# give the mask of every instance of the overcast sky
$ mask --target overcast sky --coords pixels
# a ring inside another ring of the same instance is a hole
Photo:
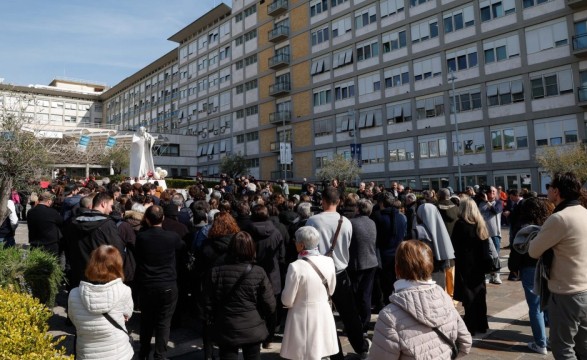
[[[167,40],[171,36],[222,2],[231,6],[232,0],[93,0],[2,0],[0,6],[0,79],[4,77],[4,82],[19,85],[39,84],[48,85],[54,77],[65,77],[98,82],[113,86],[176,47],[177,43]]]

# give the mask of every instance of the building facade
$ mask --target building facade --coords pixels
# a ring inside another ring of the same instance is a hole
[[[587,80],[587,2],[583,0],[371,0],[276,0],[270,1],[234,0],[231,7],[222,3],[169,38],[178,47],[102,94],[104,122],[130,131],[144,125],[152,132],[174,137],[165,150],[177,158],[177,175],[218,175],[220,159],[230,153],[243,153],[254,177],[265,179],[313,179],[325,160],[338,153],[358,160],[362,166],[362,179],[386,183],[396,181],[421,189],[449,186],[458,189],[459,168],[463,185],[494,184],[509,188],[529,187],[542,192],[548,176],[540,170],[534,157],[546,146],[566,147],[582,142],[585,138],[584,84]],[[280,160],[280,143],[291,144],[292,163],[283,165]]]

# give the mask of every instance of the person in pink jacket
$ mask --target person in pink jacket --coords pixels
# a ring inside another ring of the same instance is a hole
[[[472,345],[472,338],[460,316],[447,293],[431,279],[433,268],[433,256],[430,247],[423,242],[415,240],[408,240],[401,243],[397,249],[395,269],[398,280],[394,283],[395,291],[389,298],[391,303],[380,312],[375,328],[372,345],[369,354],[370,360],[415,359],[451,359],[453,349],[451,345],[440,336],[433,328],[445,335],[451,343],[455,343],[459,354],[468,354]]]

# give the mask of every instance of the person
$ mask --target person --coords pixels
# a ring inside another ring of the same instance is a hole
[[[434,269],[432,277],[440,287],[445,288],[446,282],[445,269],[450,266],[450,260],[455,258],[451,239],[437,207],[433,203],[425,202],[417,208],[417,218],[418,224],[413,232],[413,238],[424,241],[431,247],[434,255]]]
[[[151,337],[155,331],[155,340],[154,359],[164,359],[167,351],[167,343],[169,339],[171,319],[175,309],[178,297],[176,262],[176,253],[182,249],[184,244],[179,235],[174,232],[162,230],[162,225],[164,217],[163,209],[157,205],[152,205],[145,212],[144,219],[147,229],[139,233],[136,240],[135,253],[137,265],[135,279],[139,292],[141,315],[139,360],[148,359],[151,351]]]
[[[83,278],[84,272],[92,251],[101,245],[111,245],[117,248],[123,257],[123,262],[125,257],[125,247],[115,223],[109,216],[112,211],[113,203],[113,197],[107,193],[99,193],[92,199],[92,209],[84,212],[73,220],[64,230],[65,254],[70,267],[68,274],[68,286],[77,287],[79,283]]]
[[[153,172],[155,169],[152,152],[152,148],[155,140],[146,130],[146,128],[141,126],[138,134],[133,135],[130,156],[130,168],[129,170],[130,176],[141,178],[145,178],[149,172]]]
[[[528,252],[530,256],[536,259],[542,258],[542,262],[550,263],[548,285],[550,296],[548,300],[548,311],[550,330],[550,345],[555,359],[566,359],[587,358],[587,278],[584,273],[587,268],[587,229],[585,225],[587,221],[587,210],[580,203],[581,191],[582,184],[573,172],[555,173],[550,184],[546,184],[548,200],[555,204],[554,212],[544,223],[535,238],[530,242]]]
[[[0,246],[3,246],[3,248],[11,247],[15,246],[15,232],[18,225],[18,217],[16,213],[16,209],[14,204],[11,199],[7,199],[7,213],[6,217],[0,225]]]
[[[241,348],[244,360],[258,360],[260,356],[260,345],[269,335],[264,319],[269,317],[275,312],[275,298],[269,280],[263,268],[254,264],[256,254],[254,241],[247,232],[241,231],[234,235],[229,245],[229,254],[226,264],[214,267],[207,278],[202,301],[209,318],[205,320],[211,322],[215,341],[219,346],[219,355],[222,360],[237,360],[239,355],[239,348]]]
[[[328,300],[333,293],[336,286],[336,272],[332,258],[321,255],[318,248],[320,236],[317,230],[310,226],[303,226],[296,231],[295,236],[296,247],[299,252],[298,259],[289,265],[287,272],[285,284],[281,297],[283,305],[289,309],[287,316],[280,355],[285,359],[318,360],[338,352],[337,331],[333,314]]]
[[[501,238],[501,215],[503,211],[503,204],[501,200],[498,196],[497,189],[493,186],[491,186],[484,191],[480,193],[481,200],[479,203],[479,209],[484,219],[491,238],[499,255],[500,252]],[[489,281],[493,284],[502,284],[499,272],[491,273]]]
[[[357,308],[355,304],[354,295],[348,274],[346,270],[350,259],[350,254],[349,250],[352,237],[352,225],[348,219],[337,213],[337,207],[340,201],[338,188],[328,186],[322,196],[322,206],[324,211],[309,218],[305,225],[316,227],[320,234],[320,241],[319,248],[321,254],[332,256],[337,274],[337,286],[332,297],[332,301],[339,313],[349,340],[354,350],[362,358],[366,358],[370,344],[363,336],[362,326]],[[341,345],[339,340],[339,352],[330,358],[334,360],[344,359]]]
[[[71,290],[68,300],[68,315],[76,329],[77,338],[75,351],[77,359],[98,359],[115,360],[132,359],[134,353],[125,324],[133,314],[133,302],[130,288],[123,283],[124,278],[122,264],[122,258],[119,252],[115,247],[108,245],[102,245],[93,250],[85,272],[86,281],[81,281],[78,287]],[[118,326],[114,325],[104,314],[108,314]]]
[[[386,360],[404,358],[451,359],[451,346],[441,339],[432,328],[437,327],[444,335],[457,344],[459,353],[468,354],[472,345],[472,338],[448,294],[431,279],[431,275],[434,268],[434,261],[431,248],[422,242],[415,240],[408,240],[401,243],[397,249],[395,271],[399,280],[395,283],[396,292],[390,296],[390,303],[380,312],[375,327],[372,345],[369,354],[369,360]]]
[[[464,321],[471,335],[478,333],[485,333],[489,327],[487,317],[487,312],[485,274],[479,265],[484,256],[483,241],[489,241],[489,232],[474,200],[469,197],[460,201],[460,215],[453,229],[453,239],[455,250],[455,279],[454,300],[462,302],[465,309]]]
[[[450,200],[452,189],[450,188],[441,188],[438,193],[438,201],[437,205],[442,218],[448,233],[452,240],[452,232],[459,215],[459,207]],[[446,288],[447,293],[452,297],[454,293],[454,261],[451,261],[450,267],[445,270]]]
[[[528,313],[534,341],[528,343],[528,347],[532,350],[541,354],[547,354],[547,339],[545,327],[546,320],[545,315],[540,306],[541,300],[540,295],[533,292],[535,275],[537,260],[530,257],[527,253],[527,246],[519,246],[516,244],[528,244],[534,235],[539,231],[541,226],[551,214],[554,208],[554,204],[546,200],[533,197],[525,200],[516,206],[515,212],[519,214],[517,221],[521,224],[519,229],[511,244],[512,251],[508,260],[508,266],[511,272],[518,274],[521,281],[529,311]]]
[[[62,238],[62,233],[61,228],[63,224],[63,219],[60,214],[56,210],[51,207],[55,196],[50,193],[44,191],[39,197],[39,202],[34,208],[29,211],[27,221],[29,244],[33,247],[40,248],[56,256],[59,256],[60,248],[60,242]]]

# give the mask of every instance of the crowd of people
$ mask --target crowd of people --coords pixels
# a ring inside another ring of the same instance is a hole
[[[554,175],[546,200],[511,188],[507,193],[493,186],[470,187],[456,195],[451,188],[424,191],[421,196],[394,182],[389,190],[375,184],[360,183],[356,192],[349,192],[335,180],[320,186],[304,181],[301,193],[289,196],[289,188],[284,181],[269,186],[250,178],[224,179],[210,189],[203,182],[188,188],[186,194],[149,183],[55,183],[48,191],[35,195],[35,205],[26,213],[31,247],[39,247],[61,258],[66,271],[69,300],[69,317],[77,329],[77,353],[80,358],[129,359],[133,357],[125,324],[135,309],[140,311],[140,359],[165,359],[170,328],[192,314],[202,320],[205,358],[237,359],[240,348],[245,359],[259,359],[261,347],[270,349],[278,334],[282,334],[281,356],[290,359],[344,359],[332,309],[336,309],[351,346],[362,359],[422,358],[448,359],[469,352],[473,335],[488,331],[486,294],[488,282],[498,285],[502,282],[498,272],[487,274],[480,266],[488,240],[500,251],[502,226],[510,226],[510,280],[520,280],[526,296],[534,341],[528,344],[530,349],[545,355],[550,345],[556,358],[572,359],[574,354],[587,357],[586,308],[587,281],[580,270],[587,268],[587,242],[582,238],[587,211],[581,204],[582,196],[581,184],[572,173]],[[373,335],[368,334],[372,312],[380,312]],[[466,311],[463,320],[454,306],[461,301]],[[535,288],[534,278],[542,278],[540,290]],[[550,343],[545,332],[547,324],[551,327]],[[0,240],[6,241],[0,226]]]

